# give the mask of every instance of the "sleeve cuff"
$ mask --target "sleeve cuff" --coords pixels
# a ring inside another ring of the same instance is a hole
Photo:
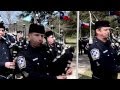
[[[0,62],[0,67],[5,67],[5,62]]]

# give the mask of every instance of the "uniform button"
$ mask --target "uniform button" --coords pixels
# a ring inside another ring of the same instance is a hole
[[[6,54],[6,52],[3,53]]]
[[[70,67],[70,64],[67,64],[67,67]]]
[[[47,53],[50,53],[48,50]]]
[[[112,52],[111,54],[113,54]]]
[[[39,65],[39,63],[36,64]]]
[[[60,47],[58,44],[57,47]]]
[[[3,49],[4,51],[4,48]]]
[[[52,49],[48,49],[51,51],[52,51]]]
[[[43,59],[46,60],[46,58]]]
[[[96,61],[97,66],[99,66],[101,65],[97,62]]]
[[[108,54],[107,56],[109,56]]]
[[[48,67],[48,65],[45,66]]]
[[[48,75],[49,75],[49,73],[45,73]]]
[[[58,51],[58,53],[61,53],[61,51]]]
[[[8,59],[8,57],[5,58]]]
[[[115,60],[115,59],[114,58],[114,60]]]
[[[58,59],[61,57],[59,56],[55,57]]]

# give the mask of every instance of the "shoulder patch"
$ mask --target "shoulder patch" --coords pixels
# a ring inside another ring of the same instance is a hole
[[[100,58],[100,54],[99,49],[94,48],[94,50],[93,48],[90,52],[90,54],[93,60],[96,60]]]
[[[20,70],[21,69],[26,68],[26,62],[25,57],[21,56],[20,55],[17,59],[17,63]]]

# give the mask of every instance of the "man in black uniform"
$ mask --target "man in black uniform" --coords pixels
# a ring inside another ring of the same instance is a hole
[[[46,39],[46,43],[48,47],[48,51],[50,52],[49,55],[50,53],[49,57],[50,55],[52,59],[51,67],[50,65],[52,75],[57,75],[55,76],[63,74],[64,75],[68,75],[72,74],[72,68],[70,66],[73,56],[69,50],[65,55],[60,58],[56,58],[60,56],[61,56],[63,49],[65,48],[64,45],[60,44],[61,43],[56,42],[55,36],[53,31],[49,30],[51,31],[46,31],[45,35]]]
[[[15,42],[14,38],[6,33],[5,32],[5,28],[3,24],[4,23],[0,23],[0,79],[9,79],[8,76],[13,73],[13,69],[15,69],[15,63],[12,57],[10,50],[10,44]]]
[[[57,76],[54,76],[50,74],[49,65],[49,64],[51,61],[48,54],[46,49],[47,49],[45,45],[43,45],[44,33],[45,33],[44,26],[35,24],[31,24],[29,30],[29,43],[27,47],[28,48],[18,54],[17,61],[18,67],[20,70],[25,79],[65,79],[66,77],[61,75]]]
[[[110,33],[110,25],[108,21],[97,21],[95,24],[95,33],[96,35],[93,41],[93,45],[92,43],[88,51],[88,55],[90,60],[92,73],[93,73],[92,75],[92,79],[117,79],[117,74],[119,70],[119,66],[117,64],[117,55],[113,48],[111,47],[111,43],[109,39],[108,40]]]
[[[56,43],[56,39],[54,35],[54,32],[50,30],[51,31],[46,31],[45,35],[46,41],[46,45],[47,45],[49,50],[52,51],[53,57],[55,58],[58,54],[59,56],[63,48],[63,45],[57,42]]]

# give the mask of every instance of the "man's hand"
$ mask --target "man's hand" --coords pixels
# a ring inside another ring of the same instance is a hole
[[[66,70],[66,75],[71,75],[72,73],[72,68],[71,67]]]
[[[15,62],[5,62],[5,67],[9,69],[15,69]]]

